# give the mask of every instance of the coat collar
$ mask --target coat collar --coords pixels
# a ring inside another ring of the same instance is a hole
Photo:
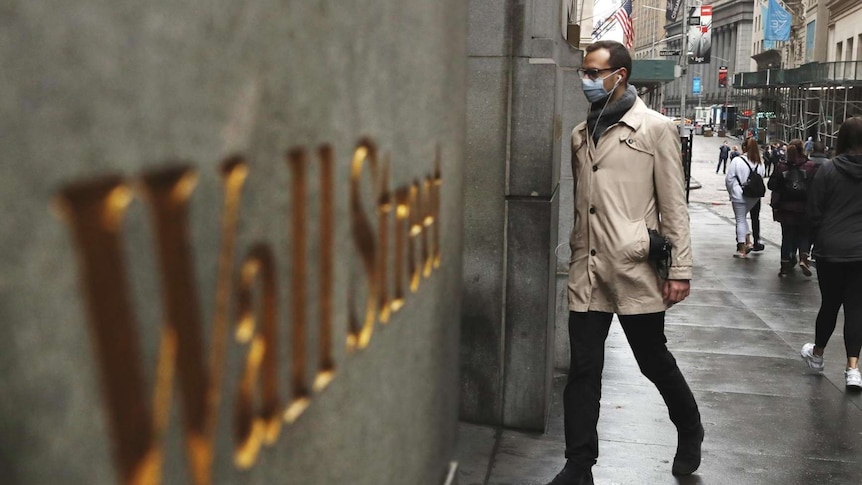
[[[620,119],[620,123],[623,123],[630,127],[633,131],[637,131],[643,123],[644,118],[649,115],[648,112],[649,110],[644,102],[638,97],[635,101],[631,109]],[[587,124],[585,120],[581,124],[578,131],[579,131],[585,139],[587,135]],[[624,140],[630,137],[630,132],[625,132],[620,134],[620,139]]]

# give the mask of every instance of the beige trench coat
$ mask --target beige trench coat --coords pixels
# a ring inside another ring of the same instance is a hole
[[[624,315],[662,312],[667,309],[662,297],[663,282],[648,259],[649,240],[648,228],[656,229],[669,238],[673,245],[669,279],[691,280],[692,274],[692,259],[688,210],[685,199],[684,175],[678,130],[672,121],[647,107],[638,98],[633,106],[618,123],[607,129],[600,139],[597,148],[588,138],[585,121],[572,131],[572,163],[575,191],[575,218],[570,240],[571,251],[568,282],[569,310],[580,312],[590,311],[611,312]]]

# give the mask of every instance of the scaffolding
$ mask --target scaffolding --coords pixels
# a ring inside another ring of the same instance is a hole
[[[827,147],[834,147],[837,132],[844,120],[850,117],[862,115],[862,61],[814,63],[804,65],[799,68],[786,70],[776,69],[737,74],[734,78],[734,89],[749,93],[755,102],[750,111],[760,113],[769,112],[774,114],[774,119],[769,128],[769,138],[785,141],[810,137],[824,142]]]

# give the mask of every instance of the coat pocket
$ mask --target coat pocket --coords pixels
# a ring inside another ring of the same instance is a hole
[[[619,223],[617,233],[615,237],[617,240],[617,247],[622,260],[629,262],[642,262],[647,261],[649,253],[649,235],[647,227],[644,221],[622,221]]]

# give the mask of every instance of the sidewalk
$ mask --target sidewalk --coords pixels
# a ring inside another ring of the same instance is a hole
[[[678,479],[669,473],[677,438],[659,394],[639,371],[619,325],[615,322],[608,337],[599,428],[601,455],[594,471],[596,484],[687,484],[732,485],[857,484],[862,482],[862,396],[844,390],[843,314],[827,351],[826,370],[822,376],[808,372],[798,354],[803,343],[813,340],[814,324],[820,301],[816,277],[806,278],[798,271],[786,279],[777,278],[779,232],[766,203],[761,216],[768,248],[747,260],[732,259],[734,231],[732,213],[723,188],[723,177],[714,174],[716,158],[708,151],[724,139],[695,137],[693,175],[704,187],[692,192],[690,207],[695,268],[691,297],[668,312],[666,330],[669,344],[699,403],[706,434],[702,467],[695,475]],[[565,464],[561,396],[566,374],[555,376],[555,389],[548,431],[541,435],[461,423],[457,455],[460,485],[544,484]]]

